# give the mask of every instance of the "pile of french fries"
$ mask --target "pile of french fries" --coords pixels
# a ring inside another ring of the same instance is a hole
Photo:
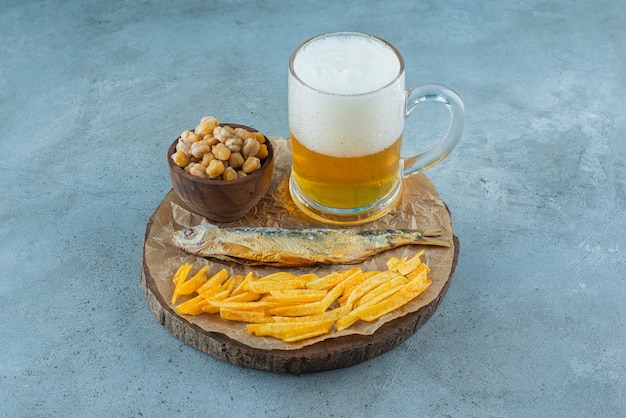
[[[411,257],[390,258],[386,264],[388,271],[363,271],[358,268],[337,271],[321,277],[311,274],[296,276],[287,272],[280,272],[261,277],[251,273],[246,276],[232,276],[224,269],[209,277],[206,273],[210,266],[205,266],[189,278],[192,265],[183,263],[173,277],[174,289],[171,301],[181,315],[219,314],[223,319],[247,323],[247,331],[256,336],[268,336],[280,339],[285,342],[294,342],[330,333],[333,327],[338,331],[344,330],[358,321],[374,321],[382,316],[399,308],[420,295],[429,287],[431,281],[427,276],[430,270],[422,260],[423,250]],[[180,297],[186,297],[185,301],[176,305]]]

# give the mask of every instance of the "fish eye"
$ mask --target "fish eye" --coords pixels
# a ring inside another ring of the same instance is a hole
[[[195,232],[194,228],[188,228],[183,231],[183,237],[186,239],[190,239],[194,237],[195,233]]]

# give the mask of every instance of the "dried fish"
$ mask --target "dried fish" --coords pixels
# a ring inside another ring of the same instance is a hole
[[[251,265],[300,266],[319,264],[353,264],[361,262],[378,253],[404,245],[429,245],[450,247],[450,243],[434,238],[442,235],[441,229],[430,229],[421,231],[404,229],[397,230],[389,229],[368,230],[364,229],[343,229],[321,228],[289,229],[262,227],[241,227],[235,228],[221,227],[211,224],[202,224],[175,232],[172,238],[173,243],[184,251],[204,257],[209,257]]]

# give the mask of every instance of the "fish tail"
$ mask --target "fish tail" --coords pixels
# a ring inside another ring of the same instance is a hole
[[[429,228],[420,231],[417,235],[415,243],[418,244],[446,247],[451,247],[451,244],[449,242],[438,239],[443,233],[440,228]]]
[[[442,235],[442,230],[439,228],[428,228],[430,229],[425,229],[419,232],[422,237],[438,237]]]
[[[392,248],[404,245],[424,245],[444,247],[451,247],[450,243],[439,238],[442,236],[442,230],[437,228],[431,228],[418,231],[412,230],[397,234],[393,234],[388,238]]]
[[[434,246],[447,247],[451,247],[451,244],[449,242],[438,239],[429,236],[425,236],[423,235],[419,237],[412,243],[417,244]]]

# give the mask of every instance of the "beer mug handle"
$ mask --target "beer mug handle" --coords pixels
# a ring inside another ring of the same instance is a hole
[[[464,104],[460,97],[453,91],[445,86],[434,84],[428,84],[407,90],[405,116],[408,117],[418,104],[423,102],[432,101],[442,103],[447,107],[450,113],[450,121],[446,135],[438,144],[429,150],[421,154],[404,159],[404,176],[408,175],[417,171],[425,170],[434,166],[443,160],[455,147],[458,143],[462,134],[464,126],[465,111]]]

